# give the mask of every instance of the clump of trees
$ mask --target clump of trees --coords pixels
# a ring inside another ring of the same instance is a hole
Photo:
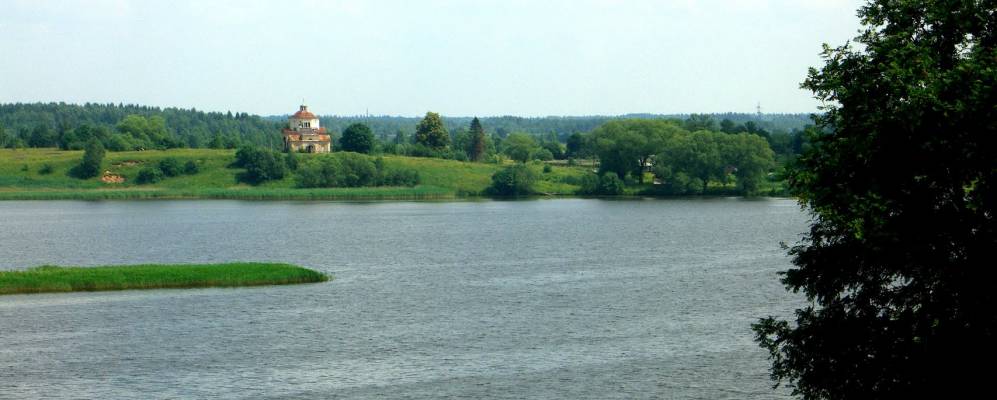
[[[246,169],[236,177],[239,181],[251,184],[256,185],[269,181],[282,179],[288,174],[288,168],[283,154],[275,151],[259,147],[251,146],[246,146],[239,149],[236,153],[235,161],[230,166]]]
[[[749,195],[756,193],[767,174],[775,165],[773,153],[764,138],[750,133],[728,134],[708,130],[686,131],[680,122],[669,120],[620,120],[609,122],[593,131],[587,138],[578,138],[573,141],[585,143],[600,160],[599,175],[610,173],[622,180],[630,178],[640,183],[644,183],[647,172],[651,172],[660,184],[652,190],[658,193],[671,194],[696,194],[706,192],[709,182],[716,182],[725,186],[733,181],[738,192]]]
[[[167,177],[176,177],[184,174],[191,175],[198,173],[200,169],[197,163],[193,160],[189,160],[185,163],[181,164],[179,160],[173,157],[168,157],[161,160],[156,164],[143,167],[138,173],[136,177],[136,183],[141,184],[147,184],[156,183]]]
[[[383,158],[374,158],[362,154],[349,152],[339,152],[310,157],[300,163],[295,175],[296,186],[304,188],[334,187],[393,186],[414,186],[418,184],[420,179],[417,171],[410,169],[387,165]]]
[[[538,174],[527,165],[517,163],[517,164],[505,167],[492,175],[492,183],[486,191],[489,194],[501,196],[520,196],[533,194],[536,192],[535,185],[538,179]]]
[[[794,266],[781,276],[787,290],[803,293],[810,302],[788,319],[767,317],[754,326],[758,343],[770,353],[772,378],[787,384],[804,399],[968,398],[990,391],[997,327],[994,250],[997,239],[997,167],[997,122],[997,37],[993,1],[868,1],[858,12],[864,26],[854,46],[824,47],[824,67],[811,70],[804,83],[825,105],[809,148],[788,171],[791,191],[814,216],[807,236],[790,250]]]
[[[604,173],[600,175],[593,173],[588,173],[582,176],[580,183],[580,187],[576,193],[583,195],[619,195],[624,193],[625,189],[625,183],[614,173]]]

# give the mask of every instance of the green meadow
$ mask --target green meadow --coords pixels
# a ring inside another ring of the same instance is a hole
[[[376,187],[303,189],[295,187],[293,176],[255,186],[237,182],[236,175],[243,170],[227,167],[233,162],[235,150],[199,149],[181,149],[115,152],[107,152],[102,169],[110,175],[123,177],[124,182],[103,182],[101,176],[83,180],[69,176],[69,170],[78,164],[84,152],[44,149],[0,149],[0,200],[82,199],[87,200],[118,199],[238,199],[281,200],[448,199],[481,196],[491,182],[491,175],[504,165],[464,162],[452,160],[385,155],[386,164],[415,169],[421,177],[421,183],[414,187]],[[578,188],[577,183],[587,168],[568,166],[554,166],[545,174],[541,164],[531,164],[541,178],[535,188],[543,195],[572,195]],[[143,166],[152,165],[170,156],[182,162],[193,161],[199,165],[200,173],[166,178],[154,184],[136,184],[135,179]],[[301,154],[302,158],[315,155]]]
[[[75,267],[42,266],[22,271],[0,271],[0,295],[54,292],[97,291],[140,289],[227,287],[293,284],[328,281],[329,277],[319,272],[289,264],[269,263],[227,263],[223,264],[188,264],[168,265],[158,264],[123,266]]]

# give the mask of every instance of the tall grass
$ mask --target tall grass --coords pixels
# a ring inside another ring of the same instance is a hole
[[[53,292],[97,291],[140,289],[219,287],[274,285],[320,282],[328,280],[328,276],[316,271],[288,264],[274,263],[254,263],[239,262],[220,264],[154,264],[123,266],[75,267],[42,266],[22,271],[0,271],[0,295]]]

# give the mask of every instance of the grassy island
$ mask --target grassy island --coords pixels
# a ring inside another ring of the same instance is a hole
[[[157,264],[89,267],[71,267],[43,266],[21,271],[0,271],[0,295],[53,292],[98,291],[137,289],[226,287],[294,284],[328,281],[329,277],[322,273],[294,265],[277,263],[247,263],[239,262],[219,264]]]

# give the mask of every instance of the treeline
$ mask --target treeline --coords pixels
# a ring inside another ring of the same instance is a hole
[[[162,108],[136,105],[87,103],[82,105],[61,103],[0,104],[0,147],[12,148],[23,147],[59,147],[65,149],[82,149],[91,137],[96,138],[110,151],[185,147],[198,148],[235,148],[248,144],[265,146],[279,144],[279,124],[261,117],[244,113],[231,113],[205,112],[194,109]]]
[[[766,180],[781,179],[774,172],[777,166],[775,154],[765,137],[746,131],[715,131],[703,129],[689,130],[687,122],[672,120],[649,120],[631,119],[609,121],[587,134],[573,135],[567,155],[588,155],[598,159],[600,165],[596,171],[587,174],[577,183],[580,187],[578,193],[585,195],[617,195],[625,193],[628,187],[634,188],[633,193],[653,195],[682,195],[712,193],[755,195]],[[494,176],[491,192],[495,194],[519,195],[532,193],[531,184],[537,175],[524,165],[529,157],[512,157],[521,163],[507,168]],[[518,151],[515,145],[505,144],[505,151],[511,155]],[[523,135],[521,140],[528,142],[529,136]]]
[[[244,113],[203,112],[195,109],[165,108],[119,104],[14,103],[0,105],[0,147],[57,147],[76,150],[81,149],[90,138],[97,138],[109,151],[174,148],[179,147],[202,148],[237,148],[248,144],[278,149],[281,144],[279,129],[286,124],[286,116],[261,117]],[[681,115],[631,114],[622,116],[528,117],[505,116],[479,118],[480,123],[489,128],[489,153],[497,153],[496,143],[516,134],[529,135],[558,159],[558,150],[549,142],[570,146],[572,136],[591,131],[609,121],[628,119],[684,121],[686,129],[692,131],[701,129],[729,133],[746,132],[764,136],[778,156],[797,154],[802,146],[802,130],[811,120],[806,114],[764,114],[726,113]],[[404,145],[412,144],[421,118],[381,116],[367,117],[349,117],[327,116],[321,118],[322,123],[336,140],[352,124],[360,123],[368,127],[380,146],[388,153],[448,157],[448,153],[430,152]],[[463,146],[470,135],[471,117],[439,117],[455,146]],[[450,158],[462,159],[461,151],[449,153]]]
[[[787,134],[801,130],[812,122],[809,114],[764,114],[734,113],[714,113],[712,114],[629,114],[617,116],[557,116],[535,117],[502,116],[494,117],[479,117],[480,122],[488,127],[493,134],[499,137],[504,137],[517,132],[529,134],[536,137],[544,137],[553,136],[563,144],[571,134],[588,132],[611,120],[630,119],[669,119],[673,120],[708,119],[713,120],[718,131],[723,120],[730,125],[753,125],[755,129],[778,134]],[[366,124],[381,141],[392,141],[399,133],[409,136],[413,135],[421,117],[375,116],[320,116],[321,124],[332,132],[343,132],[350,124],[359,123]],[[456,131],[469,125],[473,117],[444,117],[442,119],[445,126]],[[278,124],[286,121],[286,115],[264,117]]]

